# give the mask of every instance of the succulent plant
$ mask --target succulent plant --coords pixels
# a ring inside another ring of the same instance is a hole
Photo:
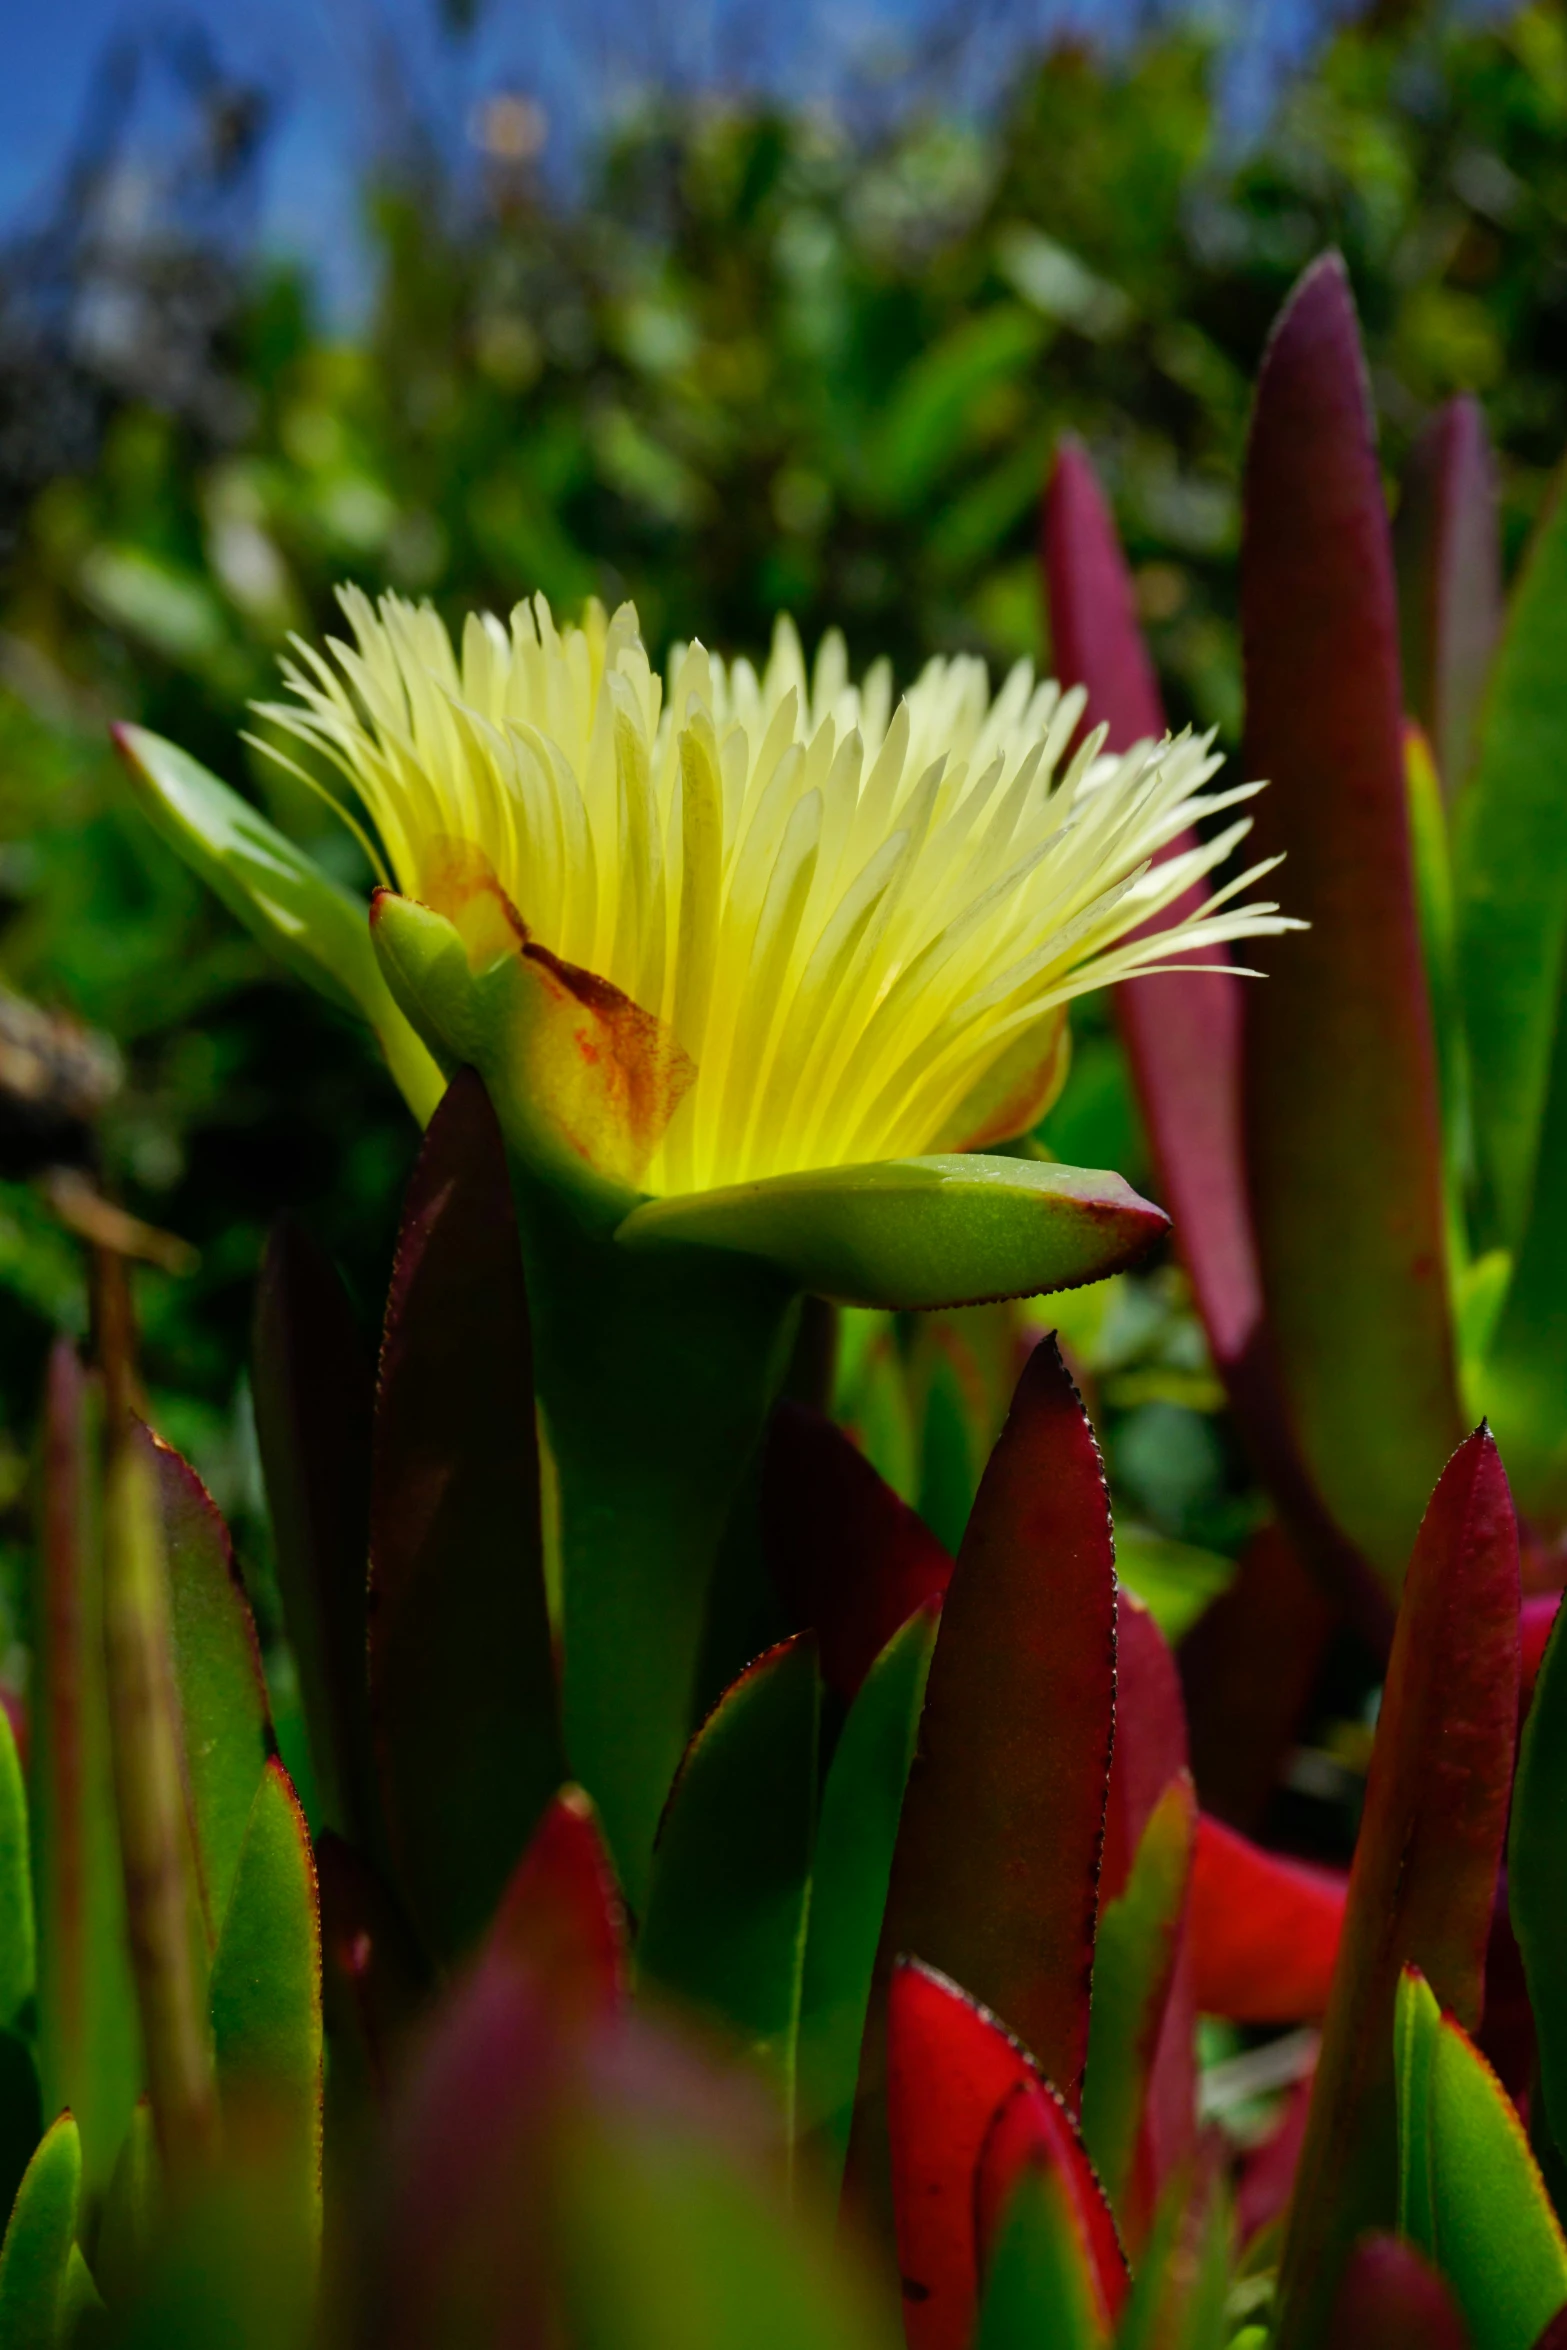
[[[1556,1036],[1567,906],[1556,828],[1567,681],[1548,651],[1564,522],[1551,507],[1503,622],[1493,608],[1486,462],[1471,411],[1450,411],[1416,451],[1394,547],[1348,286],[1331,258],[1306,274],[1272,337],[1253,416],[1242,590],[1258,848],[1284,866],[1287,915],[1205,882],[1238,843],[1204,745],[1168,745],[1115,536],[1083,451],[1062,451],[1045,501],[1044,551],[1062,692],[936,667],[895,716],[884,676],[853,688],[832,645],[809,680],[787,630],[765,675],[679,654],[666,724],[630,616],[470,625],[459,658],[432,616],[348,600],[356,647],[297,659],[288,724],[347,775],[387,866],[367,910],[176,748],[136,733],[123,744],[154,820],[293,966],[371,1023],[422,1127],[373,1372],[336,1273],[296,1229],[274,1235],[256,1301],[255,1415],[307,1742],[284,1768],[246,1595],[211,1500],[145,1422],[124,1270],[99,1241],[91,1363],[58,1349],[46,1391],[30,1706],[0,1726],[0,2157],[15,2197],[0,2259],[0,2344],[569,2345],[587,2350],[990,2350],[1548,2344],[1566,2328],[1567,1660],[1554,1633],[1567,1306],[1556,1262]],[[1277,1515],[1181,1660],[1118,1571],[1106,1476],[1065,1345],[999,1307],[922,1377],[927,1431],[955,1428],[967,1462],[922,1517],[827,1409],[822,1307],[932,1312],[1092,1283],[1136,1261],[1168,1221],[1113,1174],[1059,1167],[1026,1138],[1063,1071],[1066,1001],[1111,980],[1166,1205],[1232,1415]],[[1349,1877],[1263,1846],[1234,1824],[1280,1752],[1243,1731],[1231,1661],[1289,1732],[1327,1626],[1341,1622],[1384,1671]],[[1287,2090],[1272,2133],[1242,2156],[1199,2103],[1198,2017],[1252,2031],[1251,2078]],[[1485,1992],[1511,1922],[1523,1969],[1504,2087]],[[1242,987],[1226,938],[1267,969]]]

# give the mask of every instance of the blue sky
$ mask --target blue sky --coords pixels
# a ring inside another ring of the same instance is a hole
[[[485,0],[472,38],[455,44],[437,33],[436,0],[71,0],[4,0],[8,70],[0,83],[0,237],[44,213],[78,127],[95,65],[114,36],[203,28],[227,69],[258,78],[277,97],[278,117],[264,164],[263,227],[268,243],[311,260],[336,298],[350,296],[354,273],[355,185],[376,133],[390,60],[436,121],[458,126],[477,93],[500,85],[540,91],[560,125],[583,123],[652,67],[698,81],[719,73],[796,91],[823,86],[868,43],[893,44],[951,0]],[[1111,35],[1160,14],[1199,16],[1230,33],[1229,80],[1245,113],[1260,112],[1279,69],[1308,52],[1318,27],[1353,0],[987,0],[1014,40],[1068,27]],[[155,143],[160,127],[155,83],[138,135]]]

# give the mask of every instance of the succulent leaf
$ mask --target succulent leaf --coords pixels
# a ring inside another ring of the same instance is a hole
[[[529,1312],[501,1133],[478,1078],[467,1071],[454,1080],[430,1124],[407,1197],[388,1304],[375,1423],[372,1484],[369,1677],[388,1831],[410,1912],[433,1957],[452,1957],[476,1941],[550,1797],[566,1775],[544,1584]]]
[[[776,2082],[792,2125],[811,1860],[816,1811],[820,1679],[814,1640],[801,1634],[758,1659],[722,1697],[694,1738],[672,1791],[655,1850],[649,1895],[637,1951],[638,1984],[705,2013],[726,2025]]]
[[[1395,596],[1387,519],[1354,309],[1342,261],[1330,255],[1307,270],[1274,328],[1259,380],[1246,466],[1241,588],[1248,769],[1273,779],[1259,803],[1258,845],[1288,857],[1291,905],[1312,923],[1303,936],[1258,946],[1267,981],[1244,997],[1247,1163],[1266,1302],[1297,1440],[1332,1515],[1395,1588],[1426,1496],[1461,1432],[1445,1268],[1446,1237],[1436,1065],[1415,908],[1404,767]]]
[[[1519,1684],[1519,1574],[1517,1525],[1495,1441],[1483,1426],[1458,1449],[1437,1484],[1410,1561],[1384,1694],[1280,2278],[1278,2350],[1320,2343],[1351,2244],[1365,2229],[1391,2224],[1398,2190],[1392,2009],[1402,1968],[1418,1966],[1460,2019],[1477,2024],[1513,1771]]]
[[[799,2024],[799,2107],[802,2123],[813,2139],[819,2172],[831,2192],[840,2184],[852,2123],[861,2049],[904,1791],[915,1748],[939,1617],[940,1597],[929,1597],[908,1617],[861,1680],[837,1743],[824,1787],[814,1850]]]
[[[11,2350],[57,2350],[65,2342],[64,2323],[67,2316],[67,2279],[74,2250],[82,2179],[81,2141],[73,2116],[63,2112],[45,2135],[25,2173],[0,2246],[0,2339]]]

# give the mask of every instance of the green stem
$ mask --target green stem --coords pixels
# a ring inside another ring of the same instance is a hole
[[[513,1166],[532,1312],[540,1400],[559,1479],[564,1629],[564,1725],[571,1768],[596,1802],[632,1909],[644,1907],[653,1841],[667,1793],[692,1728],[703,1630],[715,1561],[729,1512],[788,1364],[799,1303],[783,1278],[753,1258],[699,1247],[636,1255],[578,1220],[559,1195]]]

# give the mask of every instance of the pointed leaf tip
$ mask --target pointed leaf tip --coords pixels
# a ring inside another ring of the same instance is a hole
[[[1116,1605],[1109,1504],[1097,1442],[1053,1336],[1031,1354],[976,1498],[944,1605],[895,1858],[883,1948],[916,1955],[952,1973],[1020,2035],[1072,2105],[1078,2100],[1087,2044],[1092,1941],[1111,1749]]]

